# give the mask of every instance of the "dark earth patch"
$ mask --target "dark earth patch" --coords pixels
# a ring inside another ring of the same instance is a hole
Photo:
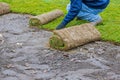
[[[67,52],[54,50],[47,47],[47,43],[52,33],[47,31],[41,30],[37,31],[34,29],[29,28],[29,16],[31,15],[24,15],[11,13],[1,16],[0,17],[0,56],[0,80],[120,80],[120,67],[119,69],[120,63],[120,46],[115,45],[110,43],[98,41],[81,46],[72,50],[68,51]]]

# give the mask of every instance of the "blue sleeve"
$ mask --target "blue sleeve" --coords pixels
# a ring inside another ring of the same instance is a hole
[[[82,0],[71,0],[71,4],[70,9],[68,13],[65,17],[63,21],[61,22],[65,25],[66,25],[76,17],[82,7]]]

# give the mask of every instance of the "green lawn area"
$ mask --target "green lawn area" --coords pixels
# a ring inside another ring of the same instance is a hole
[[[42,13],[50,11],[54,9],[59,9],[63,10],[66,15],[67,11],[66,13],[66,6],[68,2],[69,4],[69,0],[0,0],[1,1],[9,3],[11,6],[11,11],[13,12],[22,13],[26,13],[34,15],[42,14]],[[109,6],[102,14],[101,12],[101,16],[102,16],[104,21],[103,25],[101,25],[97,26],[97,29],[101,32],[102,36],[102,38],[103,40],[112,41],[120,43],[120,0],[111,0],[111,2]],[[64,17],[62,17],[58,19],[45,25],[41,26],[38,27],[51,30],[55,29],[56,26],[61,22]],[[72,22],[67,25],[67,27],[80,24],[85,22],[83,21],[79,21],[73,20]]]

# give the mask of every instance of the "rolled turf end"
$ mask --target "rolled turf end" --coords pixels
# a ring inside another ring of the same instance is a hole
[[[6,14],[10,12],[10,5],[4,2],[0,2],[0,16],[4,14]]]
[[[40,20],[36,18],[31,18],[29,21],[30,26],[37,26],[41,25]]]
[[[58,50],[65,50],[65,44],[59,36],[55,35],[53,35],[49,40],[50,47]]]

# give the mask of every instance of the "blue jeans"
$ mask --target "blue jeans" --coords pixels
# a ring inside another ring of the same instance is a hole
[[[86,20],[90,22],[93,22],[98,21],[102,19],[100,15],[98,14],[100,13],[105,9],[94,9],[87,6],[83,3],[82,4],[82,8],[78,14],[77,17],[82,20]],[[67,5],[67,9],[69,12],[70,8],[70,4]]]

